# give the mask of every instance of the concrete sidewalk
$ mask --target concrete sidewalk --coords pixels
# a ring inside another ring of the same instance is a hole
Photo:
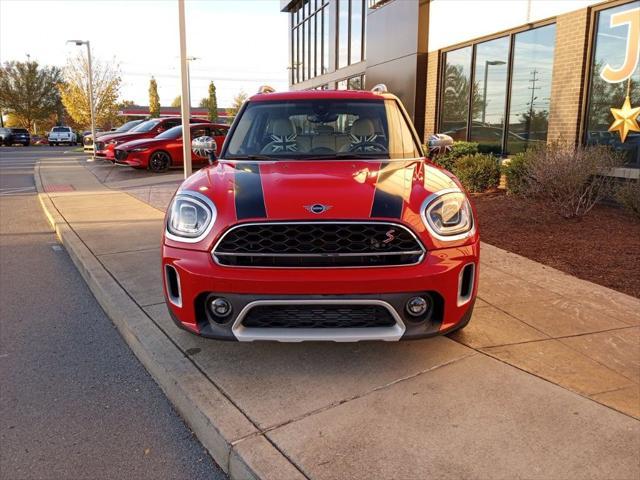
[[[640,300],[588,283],[497,248],[483,245],[479,298],[470,326],[453,337],[400,343],[324,344],[237,344],[204,340],[177,329],[168,316],[162,297],[159,250],[163,209],[178,181],[175,175],[150,179],[141,172],[96,164],[87,169],[83,163],[43,162],[35,175],[40,178],[41,201],[88,284],[127,341],[222,468],[233,478],[639,478],[638,454],[640,449],[640,340]]]

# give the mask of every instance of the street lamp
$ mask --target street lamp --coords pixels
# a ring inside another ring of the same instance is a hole
[[[179,37],[180,43],[181,84],[182,88],[181,103],[182,130],[184,175],[185,179],[191,175],[192,171],[191,140],[189,119],[190,117],[190,106],[188,64],[186,49],[185,14],[184,0],[178,0]]]
[[[507,62],[496,60],[492,61],[488,60],[485,63],[484,75],[483,92],[483,103],[482,122],[483,126],[485,123],[486,109],[487,91],[488,69],[489,65],[503,65]]]
[[[95,161],[96,140],[95,119],[94,95],[93,88],[92,69],[91,54],[90,45],[90,41],[76,40],[69,40],[65,43],[73,43],[78,46],[86,45],[88,58],[89,82],[90,112],[91,122],[91,127],[93,146],[93,152],[92,157],[89,161]]]

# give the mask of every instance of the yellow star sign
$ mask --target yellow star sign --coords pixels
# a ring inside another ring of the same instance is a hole
[[[621,109],[611,108],[610,110],[615,119],[607,131],[618,131],[622,142],[625,142],[627,135],[630,131],[640,132],[640,127],[638,124],[637,118],[640,114],[640,107],[631,108],[629,95],[627,96]]]

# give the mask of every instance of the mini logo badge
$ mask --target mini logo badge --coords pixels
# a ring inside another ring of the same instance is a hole
[[[304,206],[305,209],[311,213],[316,214],[320,214],[324,213],[332,208],[332,207],[333,206],[320,204],[318,203],[319,204],[308,205]]]

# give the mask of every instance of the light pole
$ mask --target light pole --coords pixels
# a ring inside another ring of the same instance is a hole
[[[483,126],[485,123],[486,109],[487,91],[488,69],[490,65],[503,65],[507,62],[497,60],[493,61],[487,60],[485,63],[484,73],[483,94],[483,105],[482,122]]]
[[[88,60],[89,80],[89,89],[90,109],[91,125],[92,139],[93,143],[92,158],[88,161],[95,161],[96,140],[95,119],[94,94],[93,90],[92,67],[90,44],[90,41],[74,40],[68,40],[67,43],[73,43],[78,46],[86,45],[87,49]]]
[[[178,0],[179,20],[180,54],[182,92],[181,99],[182,132],[183,146],[183,153],[184,175],[185,179],[191,175],[192,171],[191,140],[189,119],[190,115],[189,81],[188,74],[188,60],[186,54],[185,10],[184,4],[184,0]]]

